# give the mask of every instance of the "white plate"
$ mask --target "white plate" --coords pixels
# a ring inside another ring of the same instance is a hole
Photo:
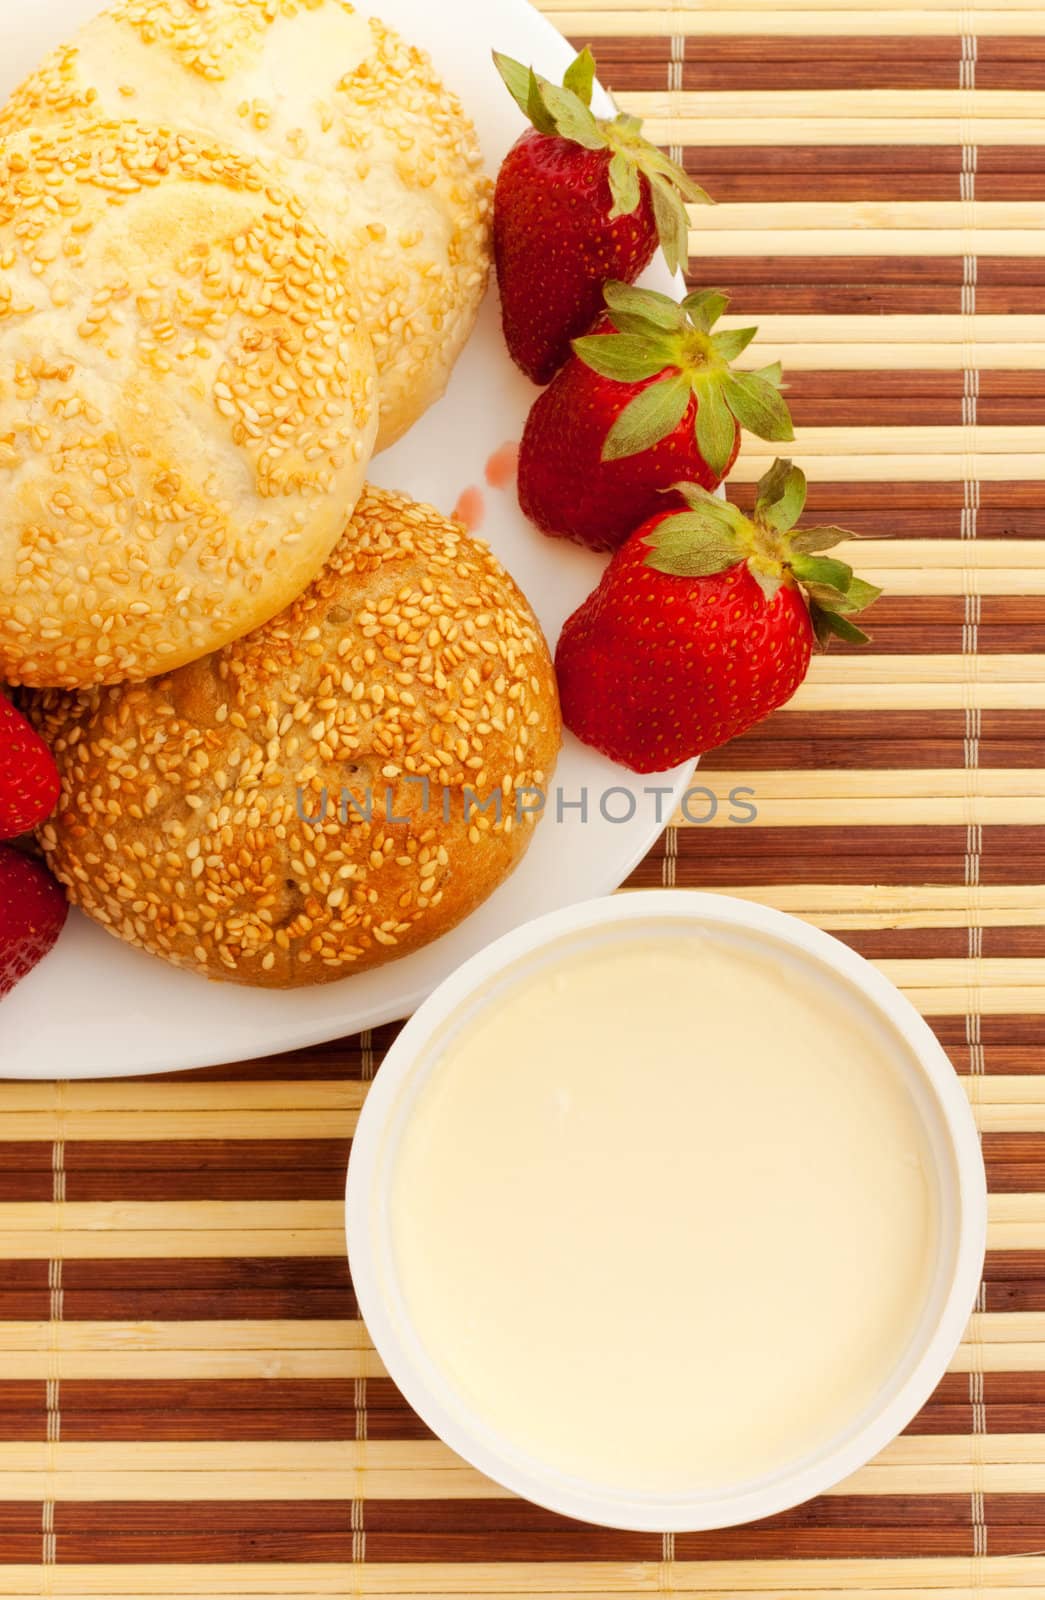
[[[529,854],[508,883],[453,933],[412,957],[324,988],[275,994],[204,982],[118,943],[75,913],[56,951],[4,1002],[0,1014],[0,1074],[22,1078],[77,1078],[142,1074],[207,1066],[303,1047],[407,1016],[458,965],[504,933],[536,916],[607,892],[620,884],[654,844],[685,786],[688,769],[661,778],[636,779],[568,737],[555,782],[567,801],[587,790],[591,806],[586,824],[575,810],[545,816]],[[596,583],[602,561],[562,541],[547,541],[524,520],[512,493],[487,488],[485,463],[501,444],[518,440],[536,391],[514,369],[504,349],[493,293],[446,398],[405,440],[375,462],[371,477],[383,486],[405,490],[450,512],[464,489],[475,484],[485,492],[486,516],[481,530],[528,594],[553,644],[564,620]],[[572,54],[558,32],[523,0],[456,0],[446,9],[425,0],[385,0],[373,8],[429,51],[477,123],[492,173],[524,125],[489,59],[491,48],[502,49],[558,79]],[[43,54],[103,7],[95,0],[6,0],[0,94],[6,95]],[[600,814],[599,799],[607,787],[628,786],[637,797],[636,815],[629,823],[611,823]],[[646,280],[668,291],[673,285],[661,258]],[[667,790],[659,798],[645,791],[659,783]]]

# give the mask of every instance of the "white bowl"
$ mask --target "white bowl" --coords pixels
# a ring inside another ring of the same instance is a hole
[[[557,1513],[619,1529],[693,1532],[765,1518],[822,1493],[865,1464],[906,1427],[936,1388],[958,1346],[981,1280],[986,1238],[987,1201],[984,1168],[974,1119],[950,1061],[918,1012],[874,967],[832,937],[790,916],[744,901],[704,893],[676,891],[635,893],[591,902],[547,915],[510,933],[470,960],[434,992],[400,1034],[369,1093],[353,1144],[348,1186],[347,1215],[350,1264],[361,1313],[391,1377],[417,1413],[452,1449],[499,1484]],[[853,1008],[855,1026],[871,1012],[896,1042],[895,1057],[921,1116],[933,1169],[939,1222],[935,1261],[921,1319],[901,1361],[872,1403],[823,1447],[758,1480],[678,1495],[627,1491],[592,1484],[550,1468],[495,1431],[475,1413],[428,1356],[410,1318],[397,1280],[388,1199],[399,1142],[421,1086],[454,1032],[490,1003],[504,981],[555,958],[629,932],[677,929],[681,924],[740,933],[810,963],[811,975]]]

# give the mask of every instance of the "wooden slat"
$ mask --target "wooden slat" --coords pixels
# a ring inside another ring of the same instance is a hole
[[[962,9],[950,1],[752,0],[733,11],[707,0],[540,0],[542,10],[578,43],[593,40],[606,80],[721,202],[692,210],[689,282],[733,290],[728,326],[761,326],[745,365],[784,360],[812,521],[839,522],[866,536],[854,559],[887,593],[869,617],[872,646],[819,657],[795,701],[751,736],[710,755],[697,775],[721,804],[714,827],[680,821],[632,876],[631,885],[715,888],[783,908],[831,930],[898,981],[929,1020],[975,1109],[991,1190],[989,1252],[979,1307],[938,1391],[901,1440],[829,1496],[753,1527],[665,1539],[584,1527],[523,1504],[458,1462],[411,1413],[368,1344],[344,1260],[341,1195],[355,1120],[394,1029],[285,1057],[149,1083],[0,1086],[0,1596],[318,1597],[328,1595],[614,1600],[634,1594],[803,1600],[968,1600],[980,1592],[1027,1600],[1045,1593],[1045,617],[1045,16],[1036,0]],[[730,492],[746,508],[773,447],[748,440]],[[753,789],[757,821],[729,824],[729,795]]]

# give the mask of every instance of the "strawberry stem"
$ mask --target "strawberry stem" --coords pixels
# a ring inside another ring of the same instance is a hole
[[[855,536],[842,529],[795,529],[807,496],[806,476],[788,460],[776,460],[758,484],[754,517],[748,518],[734,505],[718,499],[696,484],[682,483],[673,486],[686,502],[687,510],[660,520],[647,537],[647,565],[666,574],[689,578],[714,575],[744,562],[770,602],[784,583],[803,590],[818,645],[824,649],[832,636],[854,643],[868,643],[868,636],[849,619],[872,604],[883,591],[854,575],[852,567],[837,558],[805,553],[802,546],[811,542],[823,550],[822,540],[833,534],[832,544]]]
[[[671,272],[676,273],[688,258],[689,218],[685,203],[712,203],[709,195],[668,155],[643,137],[641,120],[622,112],[613,119],[597,119],[590,110],[597,64],[587,45],[569,66],[559,87],[519,62],[499,52],[493,52],[494,63],[508,89],[531,124],[541,135],[562,137],[588,149],[604,149],[611,154],[608,177],[612,199],[611,220],[635,213],[643,199],[643,179],[650,194],[659,239]]]
[[[692,397],[696,400],[694,427],[697,447],[711,471],[721,477],[730,462],[741,425],[761,437],[775,441],[793,439],[791,416],[779,391],[779,368],[734,373],[729,360],[746,348],[758,329],[712,331],[728,304],[728,296],[717,290],[698,291],[679,303],[662,294],[613,281],[605,285],[605,301],[614,332],[591,335],[573,342],[574,353],[600,375],[628,384],[659,377],[660,382],[640,392],[621,413],[604,442],[603,460],[616,460],[654,447],[678,426]],[[680,378],[685,391],[685,404],[678,404]],[[646,397],[661,389],[667,391],[655,401]]]

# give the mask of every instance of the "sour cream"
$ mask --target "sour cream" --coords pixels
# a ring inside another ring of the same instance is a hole
[[[902,1360],[927,1303],[939,1223],[924,1126],[888,1027],[816,976],[811,964],[722,930],[622,928],[618,936],[518,973],[471,1021],[449,1033],[410,1110],[388,1185],[389,1220],[398,1290],[425,1353],[477,1417],[546,1467],[595,1485],[679,1494],[759,1479],[815,1451],[859,1419]]]

